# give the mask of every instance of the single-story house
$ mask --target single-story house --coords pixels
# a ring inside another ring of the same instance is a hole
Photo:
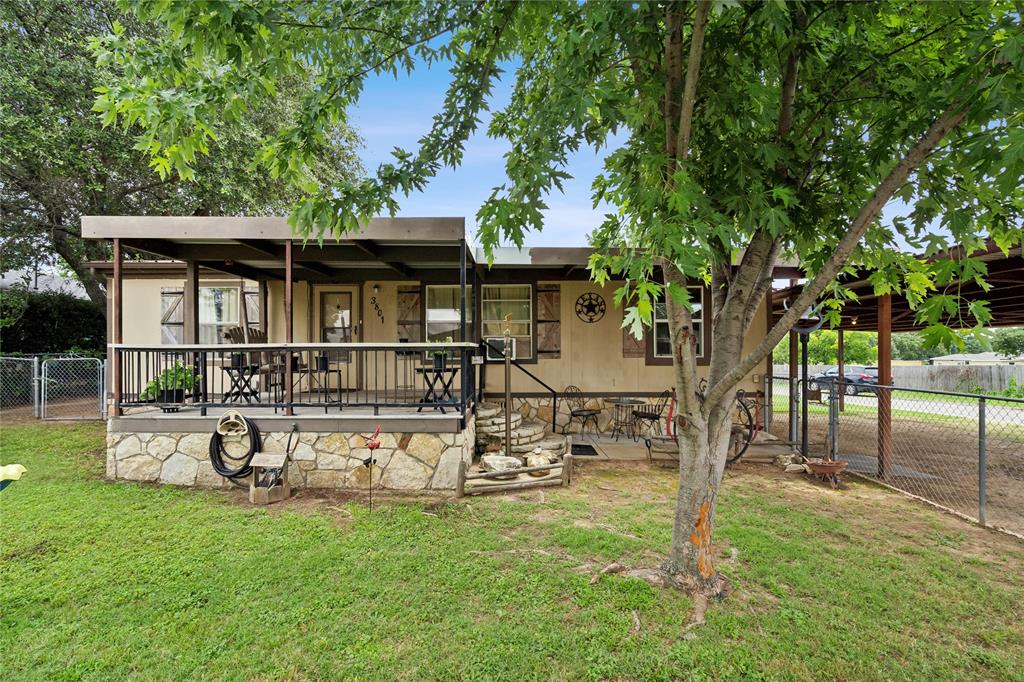
[[[474,409],[484,402],[504,399],[503,331],[509,326],[512,362],[510,385],[517,422],[513,440],[550,445],[569,425],[571,405],[565,390],[576,386],[589,407],[599,410],[598,429],[609,430],[615,421],[610,399],[624,397],[653,402],[673,385],[665,306],[658,306],[653,328],[639,341],[622,329],[623,311],[612,303],[616,282],[600,287],[588,278],[588,248],[499,249],[489,265],[481,252],[468,247],[464,218],[374,218],[360,232],[322,241],[297,239],[284,218],[206,217],[83,217],[83,237],[113,242],[114,261],[91,264],[108,279],[110,331],[108,477],[201,485],[223,484],[204,459],[217,416],[232,407],[255,419],[270,445],[286,443],[293,425],[298,429],[300,485],[335,487],[365,486],[363,434],[382,426],[380,486],[393,489],[453,488],[457,462],[471,460],[484,437],[476,432]],[[710,358],[710,328],[704,314],[707,289],[694,283],[700,362]],[[771,319],[766,299],[744,345],[757,344]],[[740,387],[749,392],[762,390],[763,369],[748,376]]]
[[[1024,356],[1009,357],[992,351],[974,353],[958,353],[934,357],[928,360],[928,364],[944,366],[973,366],[982,365],[986,366],[1005,365],[1012,365],[1024,363]]]

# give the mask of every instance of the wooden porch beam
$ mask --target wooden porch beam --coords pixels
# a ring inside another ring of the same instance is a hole
[[[403,264],[396,261],[388,261],[384,259],[379,248],[376,243],[371,240],[364,239],[362,240],[355,240],[351,243],[358,249],[374,260],[380,262],[384,265],[405,277],[410,277],[410,270]]]
[[[215,270],[227,274],[255,281],[263,279],[269,279],[280,280],[283,278],[278,274],[269,270],[258,268],[235,262],[217,261],[203,261],[196,261],[200,266],[210,270]]]
[[[114,238],[113,243],[113,274],[111,286],[112,308],[112,340],[114,344],[123,344],[123,271],[124,251],[121,238]],[[123,412],[120,406],[122,395],[123,356],[120,352],[115,350],[112,354],[113,363],[112,376],[114,415],[118,417],[122,416]]]

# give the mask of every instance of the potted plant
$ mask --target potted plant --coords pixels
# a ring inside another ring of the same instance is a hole
[[[164,405],[168,404],[172,406],[160,408],[166,412],[178,411],[177,405],[183,403],[186,391],[190,391],[195,387],[196,373],[192,368],[187,367],[178,360],[173,365],[165,369],[154,379],[148,382],[147,386],[140,395],[140,399],[146,401],[153,401]]]
[[[446,367],[446,362],[449,351],[446,349],[439,349],[430,352],[433,357],[433,367],[435,371],[444,371]],[[440,343],[452,343],[454,339],[450,336],[448,336]]]

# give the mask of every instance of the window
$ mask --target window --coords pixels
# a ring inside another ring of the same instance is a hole
[[[655,305],[654,318],[654,358],[672,358],[672,353],[667,308],[663,293]],[[693,331],[697,340],[696,355],[700,359],[704,354],[703,311],[703,287],[690,286],[688,290],[691,298]]]
[[[443,341],[450,336],[455,341],[460,341],[461,300],[460,286],[454,285],[431,285],[426,287],[426,301],[425,305],[426,319],[426,341],[431,342]],[[473,321],[473,305],[471,289],[467,287],[466,296],[467,333],[472,337]]]
[[[203,344],[214,344],[223,343],[224,333],[228,328],[239,326],[238,289],[225,287],[201,287],[199,291],[199,341]]]
[[[482,291],[482,337],[503,337],[505,326],[505,316],[511,315],[510,330],[511,336],[515,341],[515,359],[528,359],[533,357],[533,302],[531,285],[484,285]]]
[[[229,328],[240,326],[239,291],[237,287],[214,287],[199,287],[199,342],[203,344],[216,344],[225,343],[223,332]],[[184,342],[184,289],[161,289],[161,344],[179,344]],[[260,305],[259,292],[254,289],[245,291],[246,318],[250,328],[260,328]]]

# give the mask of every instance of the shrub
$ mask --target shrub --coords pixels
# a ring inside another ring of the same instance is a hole
[[[63,353],[71,350],[88,355],[105,353],[106,325],[104,311],[93,302],[62,292],[48,292],[6,291],[0,299],[0,318],[3,322],[3,328],[0,334],[0,351],[4,354],[18,354]]]

